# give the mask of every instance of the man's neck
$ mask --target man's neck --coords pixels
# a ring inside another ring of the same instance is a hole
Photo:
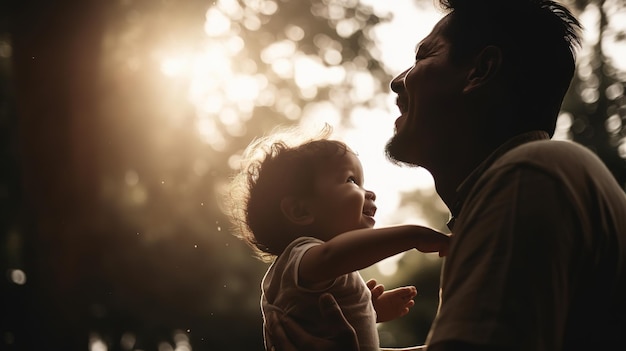
[[[466,167],[459,167],[459,165],[448,164],[449,168],[444,167],[436,169],[429,169],[434,181],[436,191],[450,211],[454,208],[457,197],[457,188],[471,172],[473,168]]]
[[[473,186],[471,183],[476,181],[473,177],[479,177],[480,173],[473,175],[471,180],[468,179],[473,172],[478,169],[480,165],[489,159],[493,162],[498,157],[515,147],[527,142],[544,139],[549,139],[549,135],[545,132],[541,131],[530,131],[522,133],[504,137],[494,140],[490,143],[476,141],[472,143],[468,143],[463,145],[472,145],[472,147],[464,148],[460,151],[448,157],[442,158],[447,162],[435,165],[431,165],[429,169],[434,179],[436,189],[439,195],[447,206],[451,211],[460,210],[457,206],[459,186],[467,180],[470,181],[471,182],[463,187],[467,188],[463,191],[468,191],[467,186]],[[486,168],[490,164],[485,164]]]
[[[452,210],[455,206],[457,199],[457,190],[460,185],[497,147],[476,142],[467,144],[473,147],[468,147],[446,158],[446,162],[436,165],[431,165],[429,170],[434,180],[436,191],[448,208]]]

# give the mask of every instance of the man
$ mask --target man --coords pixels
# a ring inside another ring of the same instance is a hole
[[[595,154],[574,143],[551,140],[562,101],[574,73],[579,24],[566,8],[550,0],[439,0],[449,12],[420,43],[414,65],[391,82],[402,115],[396,121],[396,133],[387,146],[388,157],[396,162],[425,167],[433,175],[437,191],[452,213],[450,225],[453,235],[449,254],[442,273],[440,307],[427,340],[428,351],[473,350],[602,350],[626,346],[626,194]]]
[[[430,350],[560,350],[601,349],[623,340],[626,326],[626,195],[600,160],[588,150],[571,142],[551,141],[560,107],[574,72],[578,22],[564,7],[549,1],[450,0],[441,2],[451,11],[419,45],[415,65],[392,81],[402,115],[396,122],[397,132],[386,148],[389,157],[400,162],[422,166],[432,172],[438,193],[450,209],[453,217],[450,224],[454,237],[442,276],[440,308],[427,341]]]

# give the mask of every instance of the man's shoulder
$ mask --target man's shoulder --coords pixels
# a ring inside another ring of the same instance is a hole
[[[562,140],[553,140],[549,139],[547,140],[538,140],[529,142],[522,144],[517,147],[509,151],[512,153],[548,153],[552,154],[569,153],[591,153],[590,149],[574,141]]]
[[[614,184],[614,178],[602,160],[590,149],[576,142],[553,140],[542,140],[525,143],[510,150],[493,163],[483,176],[487,179],[515,174],[520,171],[529,172],[525,174],[542,174],[559,182],[579,186],[583,184],[599,183]]]
[[[590,149],[576,142],[552,140],[545,140],[526,143],[511,150],[498,159],[486,173],[486,180],[497,176],[506,177],[522,171],[526,174],[544,175],[562,184],[570,190],[586,188],[591,186],[606,192],[618,192],[622,189],[616,182],[614,177],[603,161]]]
[[[499,166],[507,164],[525,164],[550,168],[557,165],[566,166],[584,165],[590,163],[601,163],[600,159],[588,148],[578,143],[570,141],[554,140],[539,140],[522,144],[510,150],[501,157],[496,163]]]

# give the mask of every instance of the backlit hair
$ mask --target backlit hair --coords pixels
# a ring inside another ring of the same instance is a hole
[[[264,137],[254,140],[243,153],[240,171],[232,178],[226,200],[227,212],[234,226],[233,234],[246,242],[261,260],[267,262],[279,255],[290,242],[297,237],[298,233],[291,232],[294,228],[282,213],[280,206],[281,200],[287,196],[304,197],[313,195],[315,178],[320,164],[326,162],[333,157],[339,156],[352,151],[342,142],[328,139],[333,130],[328,124],[314,136],[305,136],[301,129],[289,128],[282,128]]]

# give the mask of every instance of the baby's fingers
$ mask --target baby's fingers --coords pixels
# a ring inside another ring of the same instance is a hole
[[[417,288],[413,286],[407,286],[405,287],[400,287],[392,290],[388,290],[387,293],[390,294],[395,297],[400,298],[407,300],[414,298],[417,294]]]

